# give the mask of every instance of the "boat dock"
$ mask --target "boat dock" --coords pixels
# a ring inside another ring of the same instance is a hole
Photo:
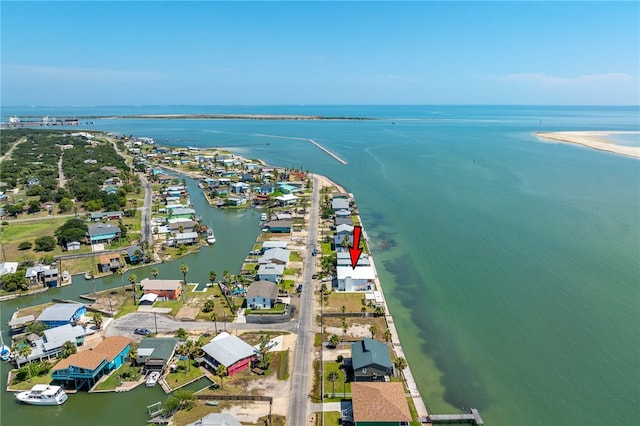
[[[292,137],[282,136],[263,134],[255,134],[255,136],[275,138],[286,139],[307,141],[311,143],[326,153],[340,163],[344,165],[348,165],[348,162],[314,140],[313,139],[297,137]]]
[[[428,416],[428,420],[433,424],[452,423],[471,423],[479,426],[483,425],[483,421],[478,410],[474,408],[470,408],[470,413],[464,414],[452,414],[432,415]]]

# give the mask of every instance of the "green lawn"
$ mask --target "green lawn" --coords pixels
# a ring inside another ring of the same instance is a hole
[[[334,361],[324,362],[324,394],[329,396],[325,400],[327,403],[327,399],[331,401],[339,401],[345,392],[348,396],[351,392],[351,385],[349,382],[345,383],[344,380],[345,376],[344,371],[340,370],[339,368],[341,364]],[[339,377],[335,382],[335,388],[332,382],[328,379],[328,375],[332,372],[337,372]],[[332,391],[335,389],[335,397],[332,399]]]
[[[322,254],[324,255],[328,255],[332,254],[331,245],[331,243],[329,242],[322,242],[321,244]]]
[[[115,390],[119,386],[125,381],[136,381],[141,379],[140,367],[134,367],[131,362],[125,362],[121,367],[110,374],[109,377],[95,387],[95,390]]]
[[[177,367],[176,372],[170,372],[166,377],[166,382],[171,388],[175,389],[188,383],[204,375],[198,367],[196,362],[191,359],[183,361],[181,360],[176,363]],[[191,365],[187,366],[187,361],[189,361]]]
[[[13,384],[10,385],[11,389],[21,391],[26,390],[30,390],[34,385],[39,384],[48,384],[52,382],[52,378],[49,374],[45,374],[47,375],[39,376],[33,375],[31,382],[28,378],[24,381]]]
[[[341,424],[341,413],[337,411],[334,411],[330,412],[325,412],[323,413],[324,419],[323,424],[327,426],[332,426]]]
[[[290,261],[293,262],[299,262],[303,260],[299,252],[297,251],[292,251],[290,257]]]

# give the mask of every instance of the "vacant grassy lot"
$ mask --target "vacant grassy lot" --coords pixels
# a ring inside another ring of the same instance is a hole
[[[357,313],[362,311],[362,307],[366,307],[364,300],[364,294],[360,293],[331,292],[328,297],[324,305],[325,312],[341,312],[343,311],[342,307],[344,306],[344,312],[353,312]],[[367,309],[372,312],[373,312],[373,309]]]

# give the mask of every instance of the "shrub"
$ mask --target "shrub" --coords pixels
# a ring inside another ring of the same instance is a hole
[[[35,250],[38,251],[51,251],[55,248],[56,242],[55,238],[51,236],[42,236],[44,237],[37,238],[35,241]]]
[[[31,249],[33,245],[31,242],[26,241],[21,243],[20,243],[18,247],[19,250],[26,250]]]

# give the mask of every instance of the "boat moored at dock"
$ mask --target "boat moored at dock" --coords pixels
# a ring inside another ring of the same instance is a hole
[[[60,386],[53,386],[45,384],[38,384],[33,386],[30,391],[21,392],[16,394],[16,399],[21,402],[33,405],[61,405],[67,400],[68,396]]]

